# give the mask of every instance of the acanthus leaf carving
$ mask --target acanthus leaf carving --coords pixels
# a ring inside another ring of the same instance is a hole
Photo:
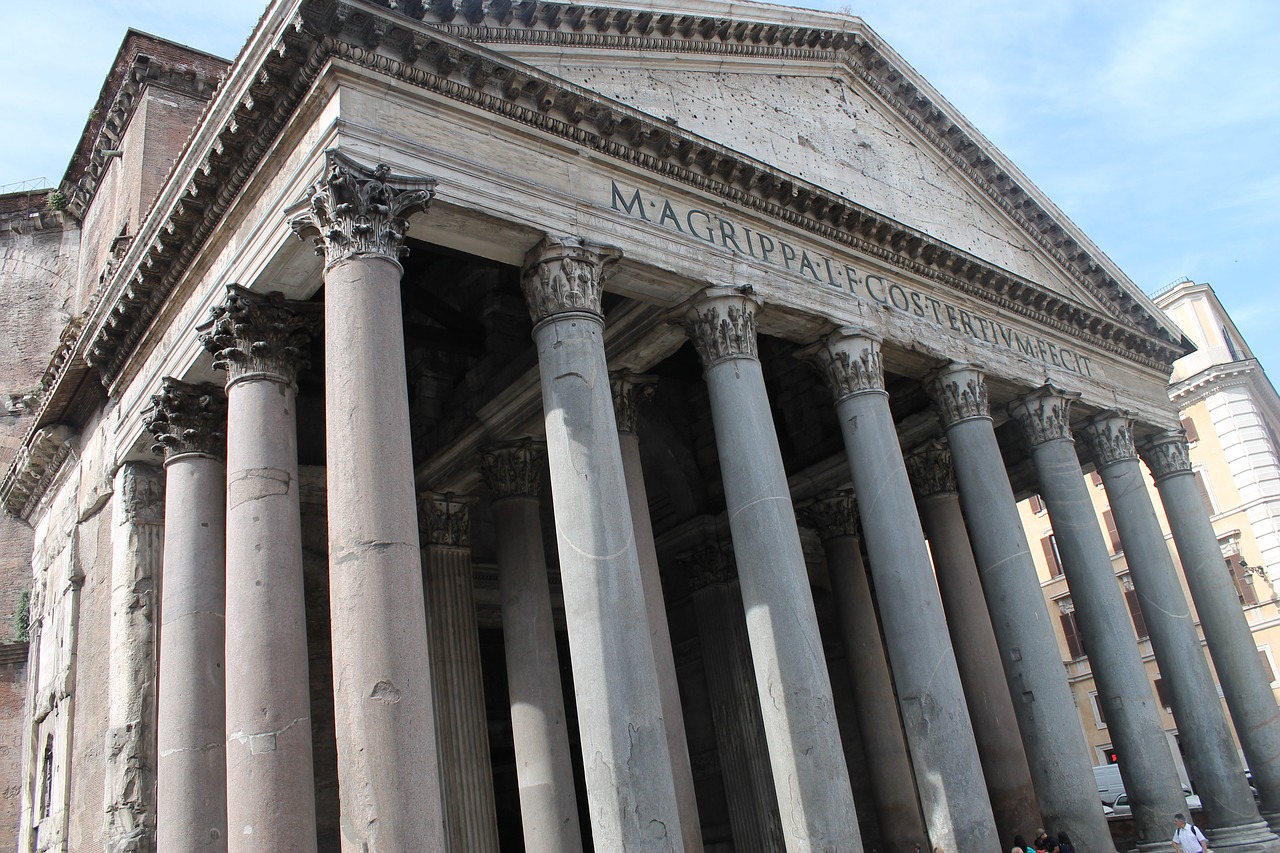
[[[759,301],[748,287],[738,288],[710,288],[690,304],[684,316],[686,330],[706,370],[722,362],[737,359],[758,359],[755,313]]]
[[[201,344],[214,356],[214,368],[227,371],[227,387],[239,380],[251,377],[267,378],[287,384],[295,383],[298,372],[309,366],[309,344],[320,327],[320,305],[287,300],[282,294],[275,292],[264,295],[250,291],[238,285],[230,284],[223,302],[211,309],[212,319],[199,328]]]
[[[448,493],[421,492],[419,496],[419,523],[424,544],[464,548],[470,546],[470,506],[472,499]]]
[[[951,450],[946,440],[934,438],[917,447],[904,458],[910,482],[917,498],[921,500],[938,495],[956,494],[958,490],[956,480]]]
[[[1137,458],[1138,454],[1133,434],[1134,419],[1126,412],[1115,410],[1108,410],[1094,416],[1079,431],[1091,453],[1097,467],[1101,469],[1115,463]]]
[[[570,236],[546,235],[526,256],[522,287],[531,317],[535,325],[552,316],[564,313],[587,313],[603,319],[601,303],[604,283],[612,267],[621,257],[621,250]]]
[[[1070,408],[1072,403],[1081,397],[1079,393],[1065,391],[1049,383],[1009,403],[1008,414],[1020,425],[1024,437],[1030,446],[1035,447],[1050,441],[1063,439],[1072,440],[1070,421]]]
[[[952,363],[926,376],[923,385],[934,404],[935,410],[944,428],[975,418],[990,418],[988,394],[984,370],[979,365]]]
[[[197,454],[221,459],[225,458],[226,430],[226,401],[224,389],[211,383],[190,384],[170,377],[163,377],[160,392],[151,397],[152,407],[144,422],[144,426],[154,437],[156,442],[152,447],[153,452],[163,454],[166,460],[185,454]]]
[[[816,529],[823,540],[844,536],[860,536],[859,530],[860,520],[855,496],[852,490],[844,489],[819,498],[800,508],[797,513],[801,518]]]
[[[635,435],[638,431],[639,410],[641,402],[651,400],[656,392],[657,377],[649,375],[639,374],[626,370],[610,372],[610,384],[618,429],[619,433]]]
[[[880,337],[872,332],[845,327],[830,335],[818,343],[800,350],[796,355],[814,363],[822,373],[837,403],[855,395],[870,392],[884,392],[885,384]]]
[[[481,456],[481,469],[485,482],[493,493],[495,500],[509,497],[522,496],[537,497],[540,491],[543,467],[546,455],[544,442],[527,438],[485,448]]]
[[[726,542],[717,542],[697,548],[678,559],[678,565],[686,577],[690,591],[695,592],[714,584],[727,583],[737,579],[738,575],[732,545]]]
[[[1178,429],[1165,430],[1148,437],[1139,448],[1139,454],[1149,467],[1157,483],[1166,478],[1179,474],[1192,472],[1189,445],[1185,429]]]

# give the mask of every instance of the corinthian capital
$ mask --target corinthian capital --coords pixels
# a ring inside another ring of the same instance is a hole
[[[163,454],[167,461],[184,454],[194,454],[220,459],[225,458],[227,405],[224,389],[209,383],[191,384],[169,377],[163,377],[160,392],[151,397],[152,407],[143,424],[157,441],[152,448],[153,452]]]
[[[1150,469],[1156,482],[1177,474],[1190,473],[1192,470],[1188,443],[1185,430],[1179,428],[1162,431],[1146,438],[1139,449],[1139,453]]]
[[[732,546],[728,543],[712,543],[698,548],[677,559],[677,565],[686,576],[691,591],[696,591],[717,583],[727,583],[736,579],[738,574]]]
[[[612,265],[621,258],[621,251],[616,248],[597,244],[576,237],[548,235],[526,254],[522,285],[530,314],[535,325],[547,318],[560,313],[583,312],[603,318],[601,303],[604,282]]]
[[[987,389],[984,370],[977,365],[952,363],[925,376],[924,387],[934,403],[935,409],[944,428],[970,419],[990,417]]]
[[[537,496],[540,491],[543,462],[545,458],[545,443],[527,438],[485,448],[482,453],[481,466],[483,477],[495,499],[519,496]]]
[[[1079,432],[1093,456],[1095,464],[1101,469],[1114,463],[1137,458],[1137,451],[1133,435],[1133,419],[1125,412],[1110,409],[1091,418]]]
[[[388,166],[380,164],[370,169],[333,148],[325,152],[326,164],[324,176],[307,190],[308,212],[293,219],[290,224],[300,238],[313,237],[317,253],[325,257],[326,268],[342,260],[361,255],[381,256],[396,261],[408,251],[403,244],[409,216],[427,209],[434,196],[436,179],[392,175]]]
[[[619,433],[636,435],[638,430],[639,403],[652,399],[656,390],[657,376],[634,373],[628,370],[610,372],[610,384],[618,429]]]
[[[825,377],[837,403],[852,396],[868,392],[883,392],[885,388],[880,336],[868,331],[843,327],[820,341],[797,352],[797,357],[810,360],[818,366]]]
[[[815,528],[824,541],[843,536],[859,536],[859,517],[854,493],[850,490],[841,490],[818,499],[800,509],[798,514]]]
[[[1070,405],[1082,395],[1047,384],[1011,402],[1007,407],[1010,415],[1021,426],[1024,437],[1031,446],[1035,447],[1053,440],[1072,438],[1070,423]]]
[[[472,499],[454,495],[429,492],[419,493],[419,518],[420,530],[425,544],[458,547],[470,547],[470,538],[469,510]]]
[[[921,500],[938,495],[955,494],[957,489],[952,456],[948,443],[941,439],[931,439],[918,447],[905,457],[906,468],[916,497]]]
[[[227,388],[238,381],[249,378],[262,378],[293,385],[298,372],[309,365],[308,348],[312,337],[319,330],[321,305],[287,300],[281,293],[259,294],[233,284],[228,286],[225,300],[211,310],[212,319],[199,328],[201,344],[214,356],[214,368],[227,371]]]
[[[722,362],[737,359],[758,359],[755,313],[760,301],[746,288],[714,287],[706,290],[690,302],[684,316],[686,330],[706,370]]]

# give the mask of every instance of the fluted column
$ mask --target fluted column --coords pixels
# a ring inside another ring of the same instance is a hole
[[[1153,473],[1221,687],[1255,785],[1260,795],[1262,812],[1273,830],[1280,829],[1280,710],[1261,663],[1251,629],[1240,605],[1238,590],[1227,569],[1219,543],[1193,475],[1185,432],[1171,429],[1149,438],[1139,452]]]
[[[1066,827],[1080,849],[1111,852],[1115,849],[1099,800],[1080,723],[1034,565],[994,431],[983,370],[977,366],[954,363],[926,377],[924,386],[932,398],[952,451],[956,479],[982,586],[1045,826]]]
[[[1280,849],[1280,843],[1262,821],[1252,797],[1196,628],[1149,494],[1134,443],[1132,419],[1122,412],[1106,411],[1090,419],[1080,431],[1093,456],[1104,485],[1161,675],[1169,689],[1172,708],[1190,775],[1200,797],[1214,848],[1251,851]]]
[[[611,374],[611,385],[630,510],[635,531],[650,635],[657,672],[663,718],[686,853],[701,853],[703,846],[691,765],[668,623],[666,607],[650,516],[639,445],[639,404],[654,394],[656,377],[635,374],[629,371],[617,371]]]
[[[835,597],[846,659],[854,689],[855,708],[882,839],[889,851],[910,851],[914,843],[925,841],[928,836],[917,796],[917,789],[868,577],[861,555],[855,497],[848,491],[825,497],[805,507],[800,513],[813,522],[821,536],[832,590]]]
[[[1070,426],[1070,405],[1081,395],[1047,385],[1010,403],[1009,413],[1020,425],[1037,471],[1041,496],[1046,503],[1075,610],[1075,615],[1094,678],[1133,813],[1139,849],[1164,843],[1174,814],[1186,811],[1175,764],[1162,726],[1151,683],[1140,655],[1134,630],[1079,463]]]
[[[427,492],[420,494],[420,517],[424,556],[424,587],[427,604],[427,623],[440,758],[443,775],[443,800],[448,850],[457,853],[498,853],[496,818],[471,564],[470,537],[470,498]]]
[[[1038,824],[1040,813],[1010,694],[999,661],[999,652],[960,505],[950,450],[945,441],[934,439],[911,453],[906,460],[926,536],[929,540],[948,627],[953,644],[999,836],[1003,840]]]
[[[538,501],[545,450],[542,444],[528,439],[486,449],[481,460],[484,477],[493,495],[491,505],[494,519],[504,638],[521,817],[526,853],[581,853],[582,843],[565,714]]]
[[[857,853],[862,849],[817,619],[787,481],[757,351],[754,298],[736,288],[709,288],[680,311],[704,368],[727,507],[772,769],[788,851],[846,850]]]
[[[832,391],[862,518],[870,568],[875,583],[881,621],[930,840],[946,849],[971,850],[999,848],[991,806],[984,782],[981,764],[936,581],[885,390],[879,337],[859,329],[841,329],[801,353],[817,362]]]
[[[711,709],[735,850],[777,853],[786,850],[753,668],[751,651],[732,549],[726,545],[714,544],[697,549],[679,560],[680,569],[688,579],[694,605]]]
[[[549,463],[583,757],[595,848],[638,853],[684,851],[645,605],[645,596],[612,402],[603,341],[604,322],[600,302],[605,269],[619,258],[619,251],[571,237],[546,237],[528,253],[522,283],[532,318],[539,361]]]
[[[110,675],[108,679],[104,837],[107,850],[150,850],[155,842],[156,814],[155,789],[156,759],[156,586],[160,576],[164,513],[164,479],[157,467],[128,461],[115,472],[112,514],[112,553],[110,575],[111,614],[107,663]]]
[[[225,461],[226,400],[223,388],[209,384],[194,385],[165,377],[159,394],[152,396],[152,410],[146,425],[157,441],[152,450],[165,456],[165,525],[163,557],[157,738],[157,849],[215,853],[227,850],[225,715],[225,594],[226,472]]]
[[[297,461],[296,414],[296,374],[305,365],[320,306],[288,302],[278,293],[265,296],[231,285],[201,339],[214,356],[214,366],[227,372],[228,426],[227,430],[226,721],[228,851],[315,851],[317,845]]]
[[[326,154],[326,174],[309,190],[310,212],[291,223],[299,235],[315,235],[317,250],[325,256],[325,379],[327,494],[336,732],[344,846],[377,853],[415,849],[445,849],[440,786],[414,485],[400,292],[402,242],[409,215],[425,210],[433,195],[435,180],[391,175],[386,165],[371,170],[332,150]]]

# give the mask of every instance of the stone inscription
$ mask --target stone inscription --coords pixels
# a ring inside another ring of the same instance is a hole
[[[748,227],[716,213],[682,205],[638,188],[622,187],[611,181],[610,208],[624,215],[670,230],[679,234],[776,267],[816,285],[871,300],[885,308],[927,321],[950,333],[970,338],[1085,377],[1093,376],[1089,357],[1065,346],[1015,328],[873,272],[861,271],[853,263]]]

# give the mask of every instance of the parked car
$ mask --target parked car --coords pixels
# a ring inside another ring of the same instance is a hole
[[[1112,805],[1112,811],[1110,816],[1114,816],[1119,817],[1132,815],[1131,808],[1127,794],[1120,794]],[[1199,796],[1184,790],[1187,811],[1200,811],[1202,804]],[[1104,814],[1106,812],[1104,802]]]

